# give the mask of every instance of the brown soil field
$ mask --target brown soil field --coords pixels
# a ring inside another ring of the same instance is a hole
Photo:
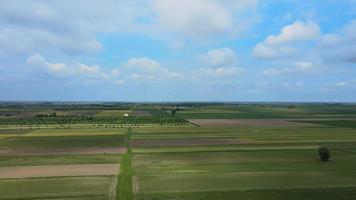
[[[132,140],[130,144],[133,146],[183,146],[202,145],[222,145],[243,144],[247,144],[250,142],[242,140],[241,140],[234,138],[225,138],[223,139],[148,139],[136,140]]]
[[[316,126],[313,124],[296,122],[292,122],[284,119],[190,119],[189,121],[202,127],[266,127],[287,126],[298,127],[305,126]]]
[[[43,177],[47,177],[70,176],[92,176],[105,175],[109,176],[118,174],[119,167],[118,164],[87,164],[83,165],[58,165],[36,166],[18,166],[4,167],[0,167],[0,179],[15,178],[22,178]]]
[[[112,154],[116,154],[125,153],[127,149],[122,147],[102,147],[98,148],[94,147],[96,148],[63,148],[59,149],[53,148],[48,148],[44,149],[34,148],[28,149],[30,148],[12,149],[0,149],[0,156],[12,156],[31,155],[50,155],[71,154],[105,154],[103,153]]]

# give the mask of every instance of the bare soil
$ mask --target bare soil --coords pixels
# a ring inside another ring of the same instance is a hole
[[[109,176],[118,174],[118,168],[119,170],[118,164],[86,164],[84,165],[58,165],[36,166],[18,166],[4,167],[0,167],[0,179],[15,178],[22,178],[43,177],[47,177],[70,176],[90,176],[107,175]]]
[[[48,148],[44,149],[40,148],[32,148],[10,149],[0,149],[0,156],[11,156],[32,155],[51,155],[72,154],[106,154],[104,153],[111,154],[116,154],[125,153],[127,149],[122,147],[92,147],[88,148],[60,148],[62,149],[54,148]]]

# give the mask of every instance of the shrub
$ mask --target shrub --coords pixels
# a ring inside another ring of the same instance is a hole
[[[331,155],[330,156],[330,152],[328,148],[326,147],[321,146],[320,148],[319,146],[318,153],[319,151],[319,156],[322,161],[324,161],[324,162],[329,160]]]

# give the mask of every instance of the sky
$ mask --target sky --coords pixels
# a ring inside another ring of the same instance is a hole
[[[226,101],[230,102],[241,101],[348,102],[356,102],[356,0],[314,0],[310,1],[286,0],[113,0],[0,0],[0,101]]]

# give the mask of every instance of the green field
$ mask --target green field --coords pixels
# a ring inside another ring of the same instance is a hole
[[[0,118],[0,169],[11,166],[35,166],[109,164],[119,164],[118,176],[69,176],[57,177],[0,179],[0,200],[33,199],[79,200],[83,199],[158,200],[194,200],[217,199],[272,200],[298,199],[323,200],[352,200],[356,195],[356,107],[352,105],[288,105],[263,104],[257,105],[215,105],[194,104],[189,106],[145,104],[139,104],[131,106],[113,106],[87,105],[68,107],[47,106],[43,107],[1,108],[0,111],[13,116]],[[211,123],[222,123],[214,119],[242,120],[247,119],[259,120],[247,125],[212,125],[208,127],[203,124],[192,124],[184,119],[212,119]],[[327,163],[319,160],[317,148],[321,146],[327,146],[331,152],[331,158]],[[105,153],[106,149],[120,148],[124,150],[114,153]],[[132,118],[124,118],[120,115],[129,111]],[[280,125],[278,120],[293,122]],[[176,116],[171,115],[171,109],[176,109]],[[31,116],[29,122],[22,116]],[[272,125],[270,119],[277,119]]]

